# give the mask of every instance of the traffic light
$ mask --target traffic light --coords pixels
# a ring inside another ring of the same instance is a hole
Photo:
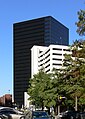
[[[58,102],[61,106],[62,102],[64,102],[66,98],[67,97],[62,96],[59,96],[58,101]]]
[[[60,96],[59,98],[60,100],[65,99],[67,98],[63,96]]]

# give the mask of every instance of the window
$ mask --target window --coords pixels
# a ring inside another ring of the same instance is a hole
[[[62,56],[62,54],[57,53],[53,53],[53,55],[57,55]]]
[[[63,50],[58,48],[53,48],[53,50],[61,50],[59,51]]]

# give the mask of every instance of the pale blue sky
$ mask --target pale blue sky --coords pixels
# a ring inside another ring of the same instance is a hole
[[[52,16],[63,24],[67,27],[69,28],[69,41],[71,45],[72,43],[75,39],[79,39],[80,38],[76,32],[77,27],[76,27],[75,23],[77,20],[77,11],[81,9],[85,9],[85,0],[0,0],[0,96],[5,95],[3,94],[9,93],[9,89],[11,94],[12,92],[13,94],[13,23],[20,22],[25,20],[29,20],[41,17],[50,15],[51,16]]]

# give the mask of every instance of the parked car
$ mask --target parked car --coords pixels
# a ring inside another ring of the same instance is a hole
[[[80,119],[85,119],[85,112],[81,112],[79,113]]]
[[[23,113],[19,111],[14,109],[15,108],[5,107],[0,107],[0,115],[1,115],[6,118],[3,119],[24,119],[25,118]],[[2,118],[2,117],[1,116],[1,118]]]
[[[69,111],[71,110],[67,111],[61,113],[57,115],[57,119],[81,119],[80,116],[79,112],[75,111]]]
[[[0,114],[0,119],[7,119],[7,116]]]
[[[47,112],[43,111],[28,111],[27,113],[26,111],[25,118],[26,119],[50,119],[50,117]]]

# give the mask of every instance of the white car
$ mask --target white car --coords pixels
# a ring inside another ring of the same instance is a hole
[[[25,119],[24,114],[21,112],[13,108],[7,107],[0,107],[0,114],[3,116],[5,116],[5,119]]]

